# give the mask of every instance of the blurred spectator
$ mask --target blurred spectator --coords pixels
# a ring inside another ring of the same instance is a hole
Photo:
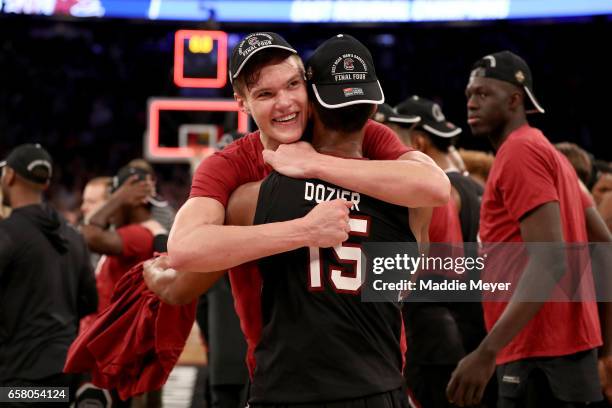
[[[574,143],[563,142],[555,144],[555,146],[562,154],[566,156],[574,168],[580,180],[588,187],[591,180],[592,168],[592,162],[588,153]]]
[[[612,172],[603,172],[599,177],[592,190],[593,197],[598,211],[607,225],[609,230],[612,231]]]
[[[111,181],[111,177],[97,177],[87,182],[82,194],[82,203],[80,209],[84,223],[88,223],[90,216],[107,201],[110,195]]]
[[[0,345],[0,360],[2,367],[0,371],[0,385],[15,387],[70,387],[71,392],[75,391],[75,377],[62,372],[68,348],[76,337],[79,318],[96,310],[97,300],[94,278],[89,261],[88,251],[82,237],[51,207],[43,203],[43,193],[48,187],[52,172],[52,158],[40,145],[26,144],[14,149],[5,162],[0,163],[2,170],[1,182],[3,201],[13,209],[9,218],[0,221]],[[3,406],[15,406],[5,402]]]
[[[82,196],[82,203],[80,208],[81,216],[80,216],[82,223],[88,223],[90,218],[108,199],[110,195],[111,181],[111,177],[96,177],[88,182],[85,186]],[[90,250],[90,257],[91,263],[95,271],[101,256],[100,254]],[[85,320],[84,324],[87,324],[88,319]]]

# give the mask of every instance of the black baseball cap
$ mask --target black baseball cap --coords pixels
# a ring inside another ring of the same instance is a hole
[[[473,65],[470,77],[484,77],[497,79],[503,81],[508,82],[524,90],[529,99],[526,102],[526,113],[544,113],[545,111],[541,106],[535,97],[533,90],[533,78],[529,67],[523,58],[517,55],[507,50],[484,56]]]
[[[384,94],[376,75],[372,57],[368,49],[352,36],[344,34],[338,34],[320,45],[314,52],[306,65],[306,77],[319,103],[326,108],[333,109],[358,104],[384,104]]]
[[[256,32],[248,35],[237,45],[234,48],[230,60],[230,67],[229,72],[230,82],[237,78],[243,68],[251,57],[261,50],[272,48],[277,48],[286,50],[297,55],[297,52],[284,38],[277,34],[272,32]]]
[[[418,122],[422,119],[418,116],[414,115],[407,115],[399,114],[394,108],[389,105],[385,103],[378,106],[377,112],[374,114],[373,119],[378,122],[383,123],[394,123],[403,126],[407,126],[409,127]]]
[[[446,120],[446,119],[439,105],[433,101],[414,95],[395,107],[396,112],[406,115],[415,115],[420,117],[421,119],[417,126],[427,132],[435,136],[446,138],[454,137],[463,132],[461,128]]]
[[[18,174],[22,177],[32,182],[40,184],[44,184],[52,178],[52,159],[49,153],[39,144],[23,144],[13,149],[6,159],[0,163],[0,168],[7,166],[11,167]]]
[[[112,178],[111,183],[111,193],[115,192],[120,187],[131,177],[134,175],[138,175],[138,180],[145,180],[147,176],[152,176],[151,172],[143,168],[128,165],[120,169],[116,175]],[[149,196],[146,201],[152,205],[158,207],[168,207],[168,202],[158,197]]]

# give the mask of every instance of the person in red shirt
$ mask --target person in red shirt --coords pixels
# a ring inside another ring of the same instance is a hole
[[[338,224],[338,229],[325,236],[311,233],[315,227],[312,223],[306,225],[303,219],[257,226],[223,226],[228,197],[239,186],[248,182],[262,180],[273,168],[286,176],[305,178],[317,178],[395,204],[411,207],[435,206],[447,202],[449,194],[449,181],[445,174],[425,155],[402,146],[393,133],[383,126],[368,120],[362,151],[369,161],[348,161],[316,152],[309,143],[285,144],[298,141],[304,135],[309,116],[304,67],[295,49],[276,33],[258,32],[246,36],[234,49],[230,63],[230,77],[238,104],[242,110],[251,114],[260,130],[249,134],[201,162],[194,176],[190,197],[178,213],[168,241],[168,251],[172,267],[181,272],[212,272],[231,268],[246,262],[305,246],[328,246],[338,244],[346,238],[347,225]],[[323,219],[330,218],[324,212]]]
[[[576,174],[566,158],[559,153],[538,129],[529,126],[525,115],[530,112],[544,112],[533,93],[531,72],[523,59],[507,50],[486,56],[475,63],[466,90],[469,127],[475,136],[487,136],[497,152],[484,192],[480,220],[480,238],[483,243],[499,242],[582,243],[589,241],[611,241],[610,234],[588,200],[583,199]],[[448,399],[461,407],[476,404],[481,400],[484,388],[497,366],[499,386],[499,407],[582,407],[601,398],[597,369],[597,349],[603,344],[595,302],[523,302],[512,300],[508,303],[486,301],[483,305],[488,333],[477,349],[461,360],[453,374],[447,389]],[[521,289],[525,289],[524,282],[537,280],[544,272],[538,265],[546,265],[546,271],[559,278],[565,271],[564,255],[552,250],[539,253],[532,252],[518,284]],[[605,312],[602,316],[604,343],[599,352],[601,362],[610,375],[611,360],[609,315]],[[505,269],[518,269],[512,259],[504,259]]]
[[[105,204],[98,209],[81,229],[90,250],[104,255],[99,262],[96,273],[96,277],[99,295],[99,312],[105,309],[109,304],[115,285],[123,275],[136,264],[152,257],[154,253],[154,240],[157,235],[165,237],[166,231],[160,224],[151,218],[150,204],[147,200],[151,190],[151,183],[145,179],[149,176],[144,170],[133,167],[123,167],[112,181],[112,187],[113,193]],[[116,229],[110,229],[111,220]]]
[[[473,245],[467,245],[464,252],[463,241],[475,243],[478,223],[481,190],[476,183],[459,172],[450,158],[449,148],[462,130],[446,119],[439,105],[428,99],[413,95],[395,107],[381,105],[374,119],[387,125],[396,132],[402,142],[428,155],[447,173],[451,182],[451,198],[446,205],[433,208],[429,231],[429,242],[445,244],[430,249],[430,256],[440,256],[463,257],[464,253],[472,256]],[[407,382],[416,399],[423,407],[449,407],[445,392],[447,384],[456,365],[484,336],[484,326],[480,303],[443,301],[433,301],[435,297],[420,301],[410,301],[405,304],[403,310],[408,346],[405,371]],[[453,272],[431,271],[426,276],[437,281],[448,279],[465,279],[466,275],[458,275]],[[418,117],[419,121],[412,123],[408,117]],[[489,401],[495,397],[487,395]]]

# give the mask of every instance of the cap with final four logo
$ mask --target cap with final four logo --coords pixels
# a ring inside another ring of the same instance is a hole
[[[233,49],[230,61],[230,67],[229,72],[230,82],[237,78],[240,73],[251,57],[260,51],[272,48],[282,49],[294,54],[298,53],[283,37],[273,32],[256,32],[248,35]]]
[[[318,101],[323,107],[331,109],[339,108],[357,104],[384,104],[384,96],[383,91],[377,78],[371,54],[367,48],[352,36],[344,34],[338,34],[322,44],[316,49],[306,65],[306,78]]]

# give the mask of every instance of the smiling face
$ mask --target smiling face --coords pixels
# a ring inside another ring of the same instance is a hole
[[[510,84],[496,79],[474,76],[472,76],[466,88],[467,105],[468,123],[474,136],[482,136],[495,135],[501,131],[510,119],[516,104],[513,100],[521,92]]]
[[[295,142],[301,138],[308,120],[308,103],[306,86],[302,67],[297,56],[291,56],[286,59],[263,66],[257,73],[255,82],[243,88],[240,94],[236,93],[235,97],[240,107],[252,115],[262,135],[262,139],[268,148],[276,148],[279,144]]]

